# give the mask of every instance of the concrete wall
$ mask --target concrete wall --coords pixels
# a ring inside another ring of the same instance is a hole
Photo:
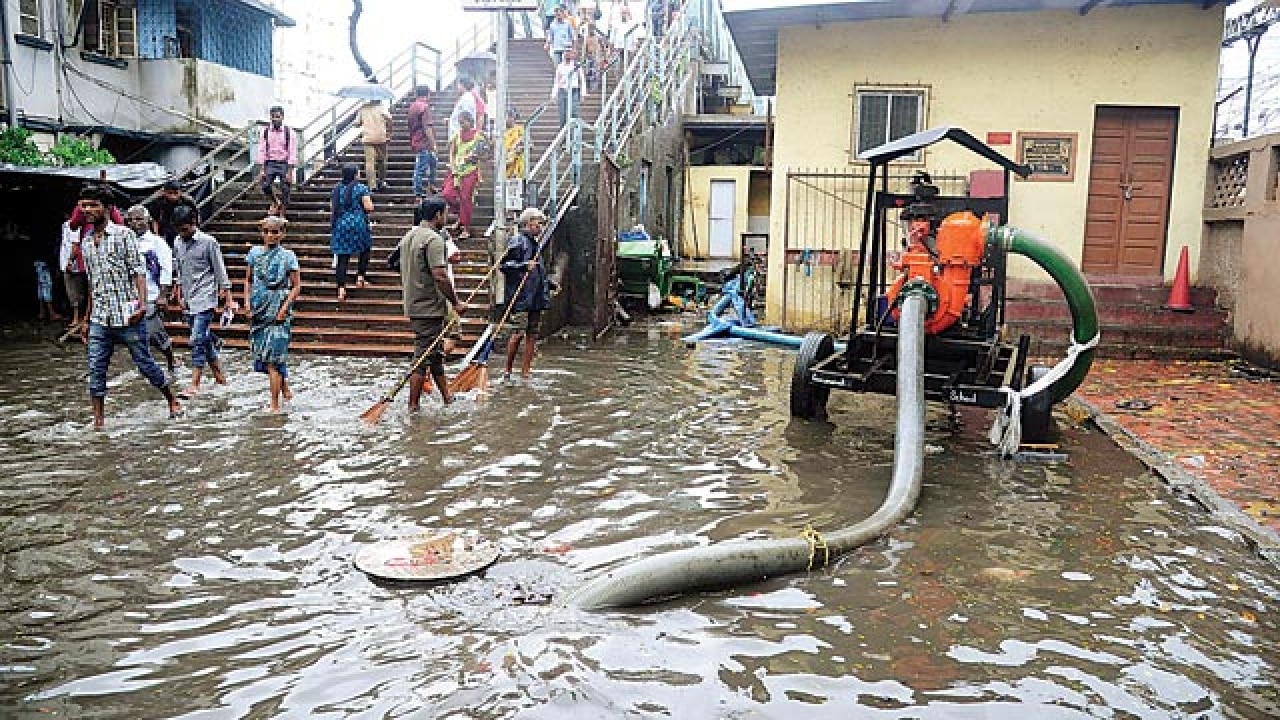
[[[13,62],[11,83],[6,83],[5,96],[20,113],[20,122],[40,134],[42,144],[51,144],[54,133],[64,127],[108,127],[143,133],[208,133],[176,112],[189,114],[225,128],[243,127],[249,120],[263,116],[273,94],[270,74],[272,26],[271,17],[236,3],[198,3],[206,15],[220,23],[214,30],[240,38],[220,40],[212,59],[225,58],[226,62],[129,58],[99,63],[81,54],[82,44],[64,51],[56,44],[60,2],[42,2],[45,48],[16,43],[12,37],[18,26],[17,2],[3,4],[12,34],[0,40],[8,42]],[[140,55],[162,55],[164,34],[173,20],[173,0],[143,0],[138,6]]]
[[[1189,245],[1194,259],[1199,250],[1206,150],[1209,145],[1223,9],[1183,5],[1099,8],[1083,16],[1071,11],[965,14],[944,22],[939,18],[874,21],[779,29],[777,115],[769,271],[782,267],[786,171],[810,167],[862,167],[851,159],[854,87],[866,84],[928,87],[925,127],[957,124],[981,139],[989,132],[1050,131],[1078,133],[1078,146],[1073,182],[1018,182],[1013,189],[1010,213],[1014,224],[1043,233],[1077,261],[1081,258],[1095,108],[1100,105],[1159,106],[1179,108],[1179,123],[1165,262],[1166,277],[1172,276],[1181,246]],[[956,145],[936,145],[926,154],[925,166],[937,175],[992,167]],[[1039,277],[1039,271],[1018,257],[1009,270],[1015,276]],[[773,320],[781,302],[781,283],[769,286],[769,316]],[[824,327],[830,317],[787,318],[794,326]],[[1013,156],[1017,149],[1004,145],[996,149]],[[856,236],[844,240],[856,247]]]
[[[1280,223],[1280,200],[1277,196],[1277,183],[1280,178],[1280,133],[1243,141],[1214,149],[1209,167],[1209,185],[1205,200],[1202,254],[1196,284],[1210,285],[1218,290],[1220,303],[1231,310],[1233,343],[1239,352],[1256,362],[1280,368],[1280,314],[1276,310],[1276,301],[1280,296]]]
[[[139,60],[139,85],[142,96],[149,98],[166,98],[165,105],[174,110],[229,129],[239,129],[251,122],[265,117],[272,98],[273,88],[272,78],[205,61],[188,59]],[[166,132],[199,132],[198,127],[176,115],[165,114],[168,119]],[[162,118],[155,118],[153,122],[160,123]]]
[[[684,188],[683,134],[679,127],[658,126],[639,134],[631,141],[627,155],[631,162],[620,170],[620,204],[618,218],[618,229],[627,229],[642,222],[651,235],[671,240],[679,237]],[[644,217],[640,216],[640,171],[647,163],[649,178],[647,185]],[[672,173],[671,209],[667,208],[666,172],[669,167]]]

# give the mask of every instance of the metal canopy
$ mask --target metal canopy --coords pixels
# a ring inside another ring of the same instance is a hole
[[[884,164],[944,140],[950,140],[1018,175],[1025,178],[1031,174],[1031,167],[1019,164],[1007,158],[961,128],[953,126],[944,126],[922,131],[876,147],[859,154],[858,159],[878,164]]]
[[[820,26],[835,23],[846,23],[883,19],[934,17],[946,22],[959,15],[1002,12],[1073,11],[1083,15],[1096,9],[1156,5],[1194,5],[1206,9],[1219,5],[1231,5],[1238,0],[863,0],[859,2],[838,2],[727,12],[724,16],[753,86],[759,95],[776,95],[778,27],[804,25]]]

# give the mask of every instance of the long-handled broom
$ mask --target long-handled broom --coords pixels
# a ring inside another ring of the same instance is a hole
[[[413,374],[419,371],[422,365],[449,331],[450,327],[461,319],[454,315],[445,325],[441,332],[428,347],[414,362],[407,373],[373,405],[360,414],[361,420],[370,425],[377,424],[396,396],[403,388]],[[470,303],[480,289],[501,263],[501,258],[488,269],[485,275],[468,295],[464,302]]]
[[[432,342],[414,362],[407,373],[388,391],[375,403],[367,409],[359,416],[361,420],[370,425],[377,424],[398,393],[402,390],[413,374],[419,371],[436,347],[440,343],[456,320],[451,317],[445,324],[441,331]]]

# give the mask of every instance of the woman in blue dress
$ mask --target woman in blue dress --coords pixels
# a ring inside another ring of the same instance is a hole
[[[253,247],[246,257],[247,269],[243,307],[250,320],[249,342],[255,371],[268,373],[270,387],[270,412],[279,412],[282,397],[286,402],[293,397],[287,382],[287,356],[291,333],[292,310],[301,290],[299,263],[294,253],[281,245],[287,221],[279,216],[269,216],[261,222],[262,245]]]
[[[331,198],[331,250],[336,257],[335,274],[338,301],[346,300],[346,280],[349,261],[352,255],[358,256],[356,275],[356,286],[362,288],[369,286],[366,276],[372,240],[368,216],[374,207],[368,187],[357,180],[359,169],[355,163],[347,163],[342,166],[342,181],[334,188]]]

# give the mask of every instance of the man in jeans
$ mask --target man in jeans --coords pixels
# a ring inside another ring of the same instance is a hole
[[[81,331],[88,347],[88,386],[92,404],[95,430],[104,426],[107,369],[116,345],[125,344],[138,370],[166,398],[171,419],[179,414],[180,407],[169,386],[168,378],[149,353],[143,321],[146,293],[145,266],[134,235],[128,228],[107,221],[107,204],[111,202],[110,193],[104,188],[88,186],[79,194],[78,206],[88,227],[82,250],[88,276],[88,322]]]
[[[434,121],[430,101],[430,89],[423,84],[416,88],[416,97],[408,109],[407,123],[410,135],[411,148],[415,154],[415,164],[413,178],[413,189],[416,201],[420,203],[424,194],[423,178],[425,173],[428,179],[427,188],[433,194],[437,192],[436,183],[437,162],[434,129]]]
[[[174,293],[177,297],[176,301],[183,307],[190,329],[190,338],[192,375],[190,388],[182,394],[191,397],[198,393],[204,367],[209,367],[217,384],[226,384],[226,379],[219,361],[219,352],[222,342],[210,329],[216,309],[229,301],[230,281],[219,245],[213,237],[197,229],[195,216],[189,208],[179,207],[174,210],[174,221],[179,233],[173,249],[176,272]]]
[[[283,108],[278,105],[270,107],[270,124],[262,129],[258,144],[258,161],[262,166],[259,179],[263,194],[272,199],[275,206],[276,213],[284,218],[290,199],[292,179],[296,165],[297,150],[295,133],[288,127],[283,124]],[[273,185],[278,178],[281,188],[280,196],[276,198]]]
[[[164,313],[172,284],[172,256],[170,248],[163,237],[151,231],[150,226],[152,219],[147,208],[142,205],[134,205],[125,212],[125,221],[137,237],[138,248],[143,258],[147,276],[145,327],[149,346],[159,349],[166,359],[169,373],[174,373],[175,359],[171,341],[164,327]]]
[[[453,401],[444,371],[443,349],[450,304],[459,316],[468,306],[458,298],[448,271],[447,242],[440,232],[446,222],[446,205],[440,197],[429,197],[420,204],[417,216],[421,218],[419,224],[409,230],[399,243],[403,304],[415,336],[415,368],[409,379],[409,409],[417,411],[426,382],[425,361],[446,405]]]
[[[545,49],[549,51],[555,66],[560,64],[566,51],[577,49],[576,35],[572,26],[569,21],[566,7],[562,4],[556,7],[553,21],[548,26],[546,30],[546,40],[544,44]]]

